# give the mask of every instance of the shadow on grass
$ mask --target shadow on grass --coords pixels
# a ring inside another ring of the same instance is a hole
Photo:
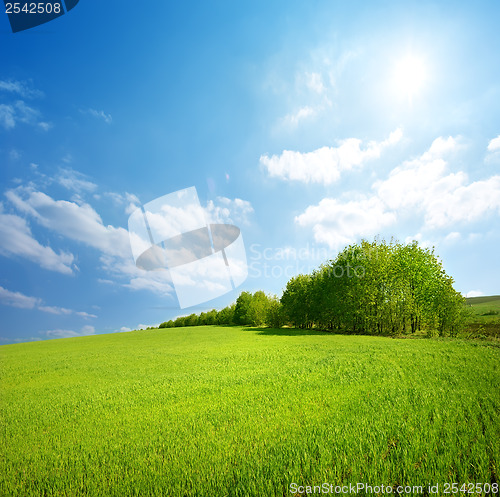
[[[283,328],[279,329],[262,327],[247,327],[246,329],[253,331],[258,331],[257,335],[270,336],[312,336],[316,335],[327,336],[348,336],[355,337],[366,336],[383,338],[404,339],[412,338],[413,339],[426,339],[425,334],[413,335],[400,335],[360,333],[356,333],[345,331],[331,330],[309,329]]]
[[[285,337],[298,336],[349,336],[353,337],[368,336],[382,338],[421,340],[428,340],[430,337],[424,332],[418,332],[414,334],[398,335],[383,335],[364,333],[357,333],[337,331],[330,331],[315,329],[281,328],[251,327],[249,326],[244,329],[257,332],[257,335],[266,336],[281,336]],[[435,339],[442,340],[467,339],[471,341],[483,340],[489,344],[495,345],[500,347],[499,338],[500,327],[498,324],[486,325],[475,324],[470,326],[463,332],[455,337],[435,337]]]
[[[277,329],[273,328],[257,327],[248,327],[247,329],[251,331],[257,331],[258,335],[271,336],[304,336],[321,335],[325,336],[338,334],[331,332],[323,331],[315,329],[307,329],[285,328]]]

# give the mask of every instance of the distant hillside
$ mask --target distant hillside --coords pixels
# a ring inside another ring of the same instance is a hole
[[[471,307],[474,314],[473,319],[473,323],[494,327],[489,331],[493,331],[498,334],[500,330],[500,295],[493,296],[484,296],[467,298],[466,301]]]
[[[466,298],[467,303],[473,306],[489,302],[495,302],[500,303],[500,295],[496,295],[492,296],[486,296],[474,297]]]

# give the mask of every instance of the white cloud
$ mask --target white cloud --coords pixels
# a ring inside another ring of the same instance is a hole
[[[146,214],[153,238],[157,242],[179,235],[181,233],[195,229],[206,224],[205,212],[200,204],[193,202],[183,206],[165,204],[155,211],[147,209]]]
[[[137,209],[141,204],[140,200],[136,195],[126,192],[122,194],[114,192],[106,192],[103,196],[111,198],[116,205],[121,205],[125,204],[126,205],[125,209],[125,213],[129,215]]]
[[[244,224],[249,224],[249,217],[254,211],[254,210],[250,202],[239,198],[231,199],[224,197],[217,197],[215,201],[209,200],[206,208],[207,220],[211,223],[229,223],[231,224],[240,222]]]
[[[53,124],[48,122],[39,122],[38,125],[43,131],[49,131],[53,126]]]
[[[455,138],[450,136],[447,138],[439,137],[434,140],[429,150],[422,155],[422,159],[428,161],[438,158],[443,158],[443,157],[459,150],[463,147],[460,143],[460,137]]]
[[[60,329],[50,330],[43,333],[50,339],[65,338],[86,336],[95,334],[95,327],[87,325],[83,326],[80,332],[69,330]]]
[[[17,120],[24,123],[31,124],[35,123],[40,115],[39,111],[25,104],[25,102],[19,99],[14,105],[16,112],[16,116]]]
[[[462,237],[460,233],[455,231],[454,232],[450,232],[445,238],[445,241],[451,243],[457,242],[457,241],[461,240]]]
[[[121,285],[132,290],[147,290],[158,295],[163,296],[174,293],[171,281],[170,274],[167,270],[163,271],[145,271],[136,267],[133,260],[131,251],[129,257],[123,258],[103,254],[100,259],[104,269],[110,274],[118,278],[126,277],[129,281]],[[113,284],[113,281],[105,279],[100,279],[99,282],[105,284]]]
[[[84,325],[81,330],[81,334],[84,335],[90,335],[95,333],[95,329],[94,326],[88,325]]]
[[[0,80],[0,90],[8,92],[17,94],[24,98],[36,98],[43,97],[44,94],[41,91],[31,88],[31,83],[29,82],[16,81],[14,80],[4,81]]]
[[[15,190],[11,190],[6,193],[7,198],[21,211],[32,216],[39,224],[73,240],[80,242],[97,249],[106,254],[124,257],[130,257],[130,248],[128,231],[123,228],[116,228],[110,225],[105,226],[97,212],[88,204],[84,203],[80,204],[63,200],[55,200],[44,193],[29,188],[21,187]]]
[[[304,153],[286,150],[279,156],[275,155],[271,156],[266,155],[260,156],[260,161],[271,177],[275,177],[289,181],[298,181],[306,183],[321,183],[327,185],[339,180],[342,172],[347,171],[364,164],[367,160],[379,158],[384,149],[398,142],[402,136],[402,130],[398,129],[391,133],[388,139],[381,142],[370,141],[363,150],[361,146],[361,140],[354,138],[343,140],[338,147],[323,147],[312,152]]]
[[[422,222],[422,231],[450,228],[463,223],[473,223],[488,215],[500,214],[500,176],[493,176],[487,179],[469,183],[467,174],[461,171],[449,172],[449,158],[462,148],[459,139],[450,137],[445,139],[440,137],[435,140],[427,151],[420,156],[393,169],[385,180],[374,183],[371,195],[348,201],[328,198],[323,199],[317,205],[309,206],[304,213],[295,218],[295,222],[300,226],[312,228],[316,242],[327,243],[331,247],[337,247],[351,243],[360,237],[370,236],[395,223],[405,215]],[[454,230],[443,235],[445,241],[451,243],[461,239],[462,235],[458,231]],[[417,237],[422,246],[431,246],[430,241],[424,239],[420,232]]]
[[[65,274],[73,274],[72,265],[75,257],[71,253],[63,252],[57,253],[50,247],[41,245],[38,241],[34,239],[28,226],[26,220],[16,215],[6,214],[0,213],[0,254],[9,257],[21,257],[32,261],[39,264],[43,268]]]
[[[292,127],[297,127],[301,121],[307,118],[314,116],[317,112],[313,107],[309,106],[300,107],[296,112],[288,114],[283,118],[283,124]]]
[[[113,192],[106,192],[102,195],[105,197],[109,197],[116,205],[120,205],[124,203],[125,201],[125,199],[123,195],[119,193]]]
[[[102,268],[111,278],[100,278],[100,283],[111,284],[116,283],[132,290],[146,290],[162,296],[174,293],[169,271],[145,271],[136,267],[132,255],[129,233],[126,229],[105,225],[96,211],[79,197],[75,201],[57,200],[33,188],[23,186],[6,192],[6,196],[13,206],[23,214],[33,219],[40,225],[66,238],[82,243],[99,251]],[[198,208],[199,212],[194,213],[182,211],[178,212],[172,207],[171,217],[179,222],[179,230],[183,231],[190,216],[203,219],[205,224],[208,220],[206,214],[212,214],[212,222],[243,222],[253,211],[251,204],[241,199],[230,199],[223,197],[218,197],[215,202],[210,203],[207,209]],[[129,206],[139,201],[136,196],[127,193],[123,195],[113,194],[106,194],[116,203]],[[45,312],[64,314],[64,309],[44,306]],[[66,174],[74,187],[75,181],[81,180],[78,176]],[[156,219],[152,214],[149,221],[152,229],[160,229],[155,225]]]
[[[73,311],[69,309],[61,307],[51,306],[39,306],[38,309],[44,312],[45,312],[58,315],[69,315],[73,313]]]
[[[467,174],[461,170],[455,173],[448,172],[449,166],[447,156],[456,151],[460,150],[461,146],[457,139],[450,137],[446,139],[441,138],[435,139],[429,150],[416,159],[404,162],[401,166],[395,168],[386,180],[377,182],[373,185],[378,197],[391,209],[396,210],[406,209],[412,213],[419,212],[424,215],[425,226],[432,229],[448,227],[461,222],[469,223],[477,220],[489,213],[500,212],[500,176],[493,176],[487,179],[467,184],[468,180]]]
[[[264,87],[273,93],[276,100],[287,109],[283,115],[279,117],[273,127],[275,132],[290,131],[294,132],[298,126],[316,121],[320,116],[325,118],[325,122],[329,120],[328,110],[333,106],[332,100],[338,96],[337,82],[341,77],[349,60],[353,58],[355,52],[333,53],[331,45],[318,47],[309,52],[309,57],[305,60],[296,59],[291,72],[288,64],[286,69],[278,62],[274,61],[264,77]]]
[[[82,111],[82,113],[90,115],[98,119],[104,120],[103,121],[107,124],[111,124],[112,122],[112,117],[110,114],[106,114],[103,110],[96,110],[92,108]]]
[[[491,140],[488,145],[487,150],[491,152],[495,151],[500,150],[500,134],[499,136]]]
[[[132,331],[132,329],[127,327],[121,327],[119,331],[120,332],[128,332]]]
[[[424,239],[422,233],[418,233],[415,235],[406,237],[404,243],[406,244],[410,244],[415,241],[417,241],[420,247],[427,248],[431,248],[435,245],[429,240]]]
[[[441,194],[429,199],[425,206],[426,210],[425,221],[430,228],[440,228],[454,225],[461,222],[470,223],[479,220],[484,216],[493,213],[500,214],[500,176],[493,176],[486,180],[477,181],[467,185],[458,185],[454,188],[450,188],[441,192]]]
[[[139,277],[132,278],[128,284],[124,284],[124,286],[133,290],[147,290],[161,296],[173,294],[173,288],[171,284],[171,280],[169,274],[166,272],[156,273],[149,272]]]
[[[4,305],[25,309],[36,309],[43,312],[58,315],[68,315],[75,314],[82,317],[89,318],[96,318],[96,315],[83,312],[78,312],[62,307],[43,305],[43,299],[25,295],[19,292],[14,292],[4,288],[5,287],[0,286],[0,302]]]
[[[72,240],[82,243],[99,251],[103,269],[118,279],[125,277],[130,279],[124,286],[135,289],[145,288],[149,287],[151,291],[164,294],[171,291],[171,286],[165,284],[157,274],[150,275],[135,267],[133,263],[128,231],[123,228],[104,225],[99,215],[91,206],[80,199],[78,203],[69,201],[55,200],[46,194],[27,187],[21,187],[6,192],[7,197],[18,210],[36,220],[38,224]],[[18,243],[18,250],[21,250],[28,244],[24,243]],[[23,219],[16,216],[18,223],[26,223]],[[133,196],[125,195],[124,200],[132,200]],[[0,242],[0,250],[6,242],[3,238]],[[71,268],[67,268],[67,272],[71,273]],[[44,262],[46,268],[49,262]]]
[[[470,298],[473,297],[477,297],[484,296],[484,294],[482,291],[478,290],[472,290],[468,292],[467,291],[466,297]]]
[[[132,214],[140,205],[140,203],[136,196],[136,199],[138,200],[131,200],[128,204],[125,209],[125,213],[128,215]]]
[[[323,78],[318,72],[306,73],[306,84],[308,88],[316,93],[320,94],[324,93],[326,89],[323,83]]]
[[[10,129],[15,127],[15,113],[14,108],[10,105],[0,104],[0,124],[6,129]]]
[[[52,124],[44,121],[40,121],[40,112],[37,110],[29,106],[21,100],[8,104],[0,104],[0,124],[6,129],[13,129],[18,123],[22,123],[37,126],[44,131],[48,131],[52,126]]]
[[[488,152],[487,157],[486,155],[485,162],[488,163],[500,163],[500,134],[499,136],[495,138],[490,141],[487,148]]]
[[[97,318],[97,315],[89,313],[82,311],[75,311],[75,314],[81,317],[88,318]]]
[[[325,243],[331,248],[338,248],[354,242],[360,236],[376,235],[383,228],[392,224],[396,221],[396,215],[392,212],[387,212],[384,204],[376,196],[342,203],[336,199],[326,198],[322,199],[318,205],[309,206],[303,214],[295,217],[295,222],[302,227],[312,226],[315,241],[319,243]]]
[[[6,305],[23,309],[32,309],[39,305],[42,301],[38,298],[26,296],[19,292],[13,292],[6,289],[0,286],[0,302],[4,305]]]
[[[445,140],[440,137],[433,142],[429,150],[414,160],[406,161],[400,166],[393,169],[386,180],[375,182],[374,188],[381,199],[392,209],[398,209],[420,205],[428,199],[435,197],[437,193],[449,188],[453,188],[460,184],[464,181],[465,173],[459,173],[446,176],[447,163],[443,157],[450,152],[457,149],[459,145],[456,140],[451,137]]]
[[[78,192],[86,191],[91,192],[97,189],[97,185],[86,179],[86,176],[79,172],[71,169],[61,169],[60,173],[57,178],[58,183],[70,190]]]

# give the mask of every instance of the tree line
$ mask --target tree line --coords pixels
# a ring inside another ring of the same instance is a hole
[[[468,312],[464,297],[453,288],[453,279],[446,274],[441,262],[432,249],[420,247],[416,241],[408,244],[375,240],[371,242],[366,241],[348,246],[333,259],[326,262],[310,274],[300,274],[291,278],[288,282],[281,298],[258,291],[254,293],[242,292],[234,303],[218,311],[214,310],[177,318],[161,324],[160,328],[203,325],[242,325],[265,326],[276,328],[286,325],[307,329],[313,328],[330,331],[384,335],[414,333],[425,329],[429,334],[456,335],[467,323]]]
[[[174,320],[167,321],[160,324],[158,328],[165,328],[208,325],[247,325],[262,326],[281,327],[285,322],[282,311],[282,306],[279,298],[273,295],[267,295],[262,291],[258,291],[254,293],[244,291],[239,296],[235,302],[219,311],[215,309],[205,312],[178,317]]]

